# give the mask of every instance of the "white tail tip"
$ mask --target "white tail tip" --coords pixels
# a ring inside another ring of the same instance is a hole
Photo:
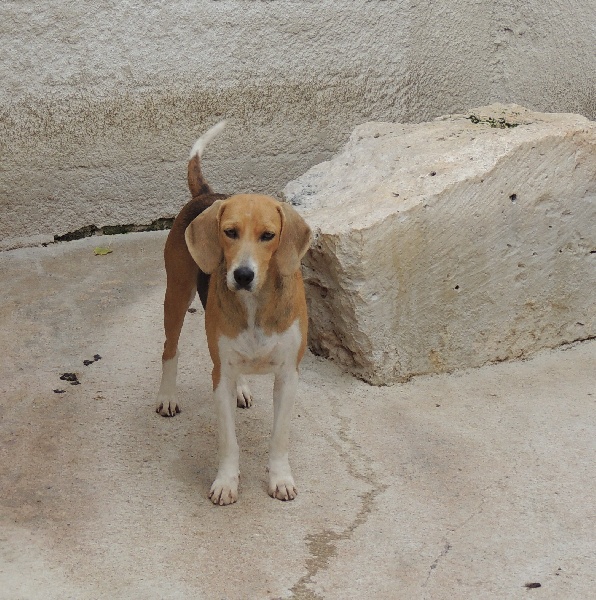
[[[197,155],[201,158],[202,154],[206,147],[209,142],[215,137],[224,129],[226,125],[226,121],[222,120],[207,131],[196,141],[191,150],[189,159],[191,159]]]

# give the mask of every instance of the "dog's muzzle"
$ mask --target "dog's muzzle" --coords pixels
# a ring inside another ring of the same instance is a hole
[[[235,269],[233,273],[234,279],[237,289],[241,289],[251,291],[251,285],[254,279],[255,275],[254,271],[248,267],[240,267]]]

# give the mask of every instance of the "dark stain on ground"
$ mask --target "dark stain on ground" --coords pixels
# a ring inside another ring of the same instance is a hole
[[[68,381],[72,385],[80,385],[80,382],[76,373],[72,373],[66,372],[68,373],[64,373],[60,376],[60,380]]]
[[[88,366],[101,359],[102,358],[99,354],[95,354],[92,360],[87,359],[83,361],[84,366]]]
[[[374,509],[376,500],[388,487],[368,465],[368,457],[363,453],[358,445],[349,435],[349,419],[332,409],[333,416],[339,420],[340,425],[336,432],[342,443],[338,443],[330,437],[326,436],[331,446],[338,452],[351,476],[371,486],[370,490],[360,496],[361,505],[352,522],[341,531],[333,531],[328,529],[308,535],[306,539],[309,555],[305,563],[307,573],[297,581],[290,591],[293,599],[308,600],[318,600],[322,597],[311,589],[314,578],[319,572],[328,568],[330,562],[338,553],[338,542],[351,539],[355,530],[365,524]]]

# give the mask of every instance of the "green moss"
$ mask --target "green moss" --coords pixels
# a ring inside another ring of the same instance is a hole
[[[174,218],[160,218],[153,221],[144,231],[154,231],[167,230],[171,229],[173,224]]]
[[[95,225],[89,225],[80,228],[72,232],[69,232],[61,236],[55,235],[53,240],[56,242],[69,241],[81,239],[95,235],[98,229]]]
[[[174,218],[159,218],[148,224],[137,225],[135,224],[107,225],[100,228],[94,225],[89,225],[63,235],[54,235],[54,242],[59,242],[76,240],[100,234],[107,235],[114,235],[135,232],[156,231],[167,230],[171,229]]]
[[[472,114],[465,118],[469,119],[474,124],[488,124],[492,128],[499,128],[504,129],[517,127],[520,123],[512,123],[507,121],[503,118],[496,119],[492,117],[484,118]]]
[[[135,225],[131,224],[126,224],[122,225],[115,225],[105,226],[101,229],[101,233],[105,235],[113,235],[120,234],[129,233],[136,230]]]

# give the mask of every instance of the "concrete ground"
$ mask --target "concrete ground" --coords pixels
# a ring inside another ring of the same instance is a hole
[[[215,417],[210,395],[210,369],[200,308],[188,317],[181,345],[180,395],[184,412],[170,420],[154,413],[162,341],[161,310],[164,282],[161,254],[164,232],[85,240],[0,254],[2,357],[0,371],[0,599],[151,599],[155,598],[224,599],[324,598],[361,599],[595,598],[596,591],[595,455],[596,345],[594,341],[542,353],[531,360],[490,366],[467,372],[416,379],[407,384],[376,389],[341,373],[334,365],[308,354],[304,361],[293,425],[291,461],[300,494],[287,504],[266,496],[265,467],[271,416],[271,379],[254,378],[255,407],[237,412],[242,472],[240,500],[231,507],[214,507],[206,496],[216,469]],[[65,372],[77,372],[81,385],[72,386],[58,377]],[[93,246],[109,243],[114,253],[94,257]],[[97,353],[102,359],[84,366]]]

